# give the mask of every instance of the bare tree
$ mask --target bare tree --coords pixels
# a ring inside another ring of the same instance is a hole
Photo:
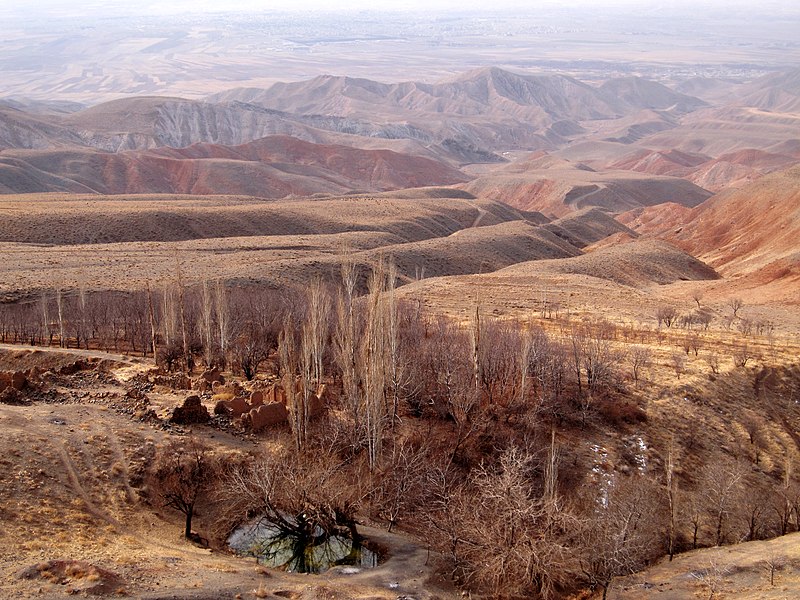
[[[386,408],[385,395],[387,380],[388,333],[389,329],[387,324],[388,318],[384,293],[386,289],[386,275],[384,262],[380,261],[370,277],[367,303],[365,331],[359,355],[360,367],[364,389],[365,408],[364,412],[369,466],[371,472],[377,467],[383,442],[384,431],[388,416]]]
[[[717,550],[717,554],[710,557],[707,561],[705,567],[692,572],[691,575],[705,590],[708,594],[708,600],[713,600],[716,593],[720,590],[725,578],[730,571],[730,567],[723,563]]]
[[[755,357],[755,353],[746,342],[742,343],[735,343],[733,346],[733,350],[732,354],[735,367],[743,368]]]
[[[256,514],[285,534],[294,536],[301,542],[299,546],[311,548],[323,538],[335,533],[346,535],[355,540],[359,538],[354,515],[362,500],[362,492],[348,480],[342,464],[328,451],[319,447],[320,452],[312,462],[293,452],[270,452],[233,465],[225,473],[220,489],[219,498],[227,508],[232,521],[239,521],[247,515]]]
[[[191,527],[197,504],[202,495],[211,489],[215,475],[215,468],[210,456],[208,447],[195,438],[171,440],[157,451],[149,476],[150,488],[155,495],[161,498],[164,504],[184,514],[185,518],[184,537],[192,538]]]
[[[483,466],[477,470],[471,481],[474,493],[466,505],[462,530],[468,543],[464,545],[463,554],[470,567],[472,580],[487,588],[494,597],[537,594],[541,598],[552,598],[559,587],[574,577],[577,564],[569,540],[569,531],[576,527],[576,519],[561,509],[556,490],[555,456],[549,454],[544,470],[549,471],[543,491],[538,491],[531,476],[534,460],[531,454],[512,446],[502,454],[496,467]]]
[[[59,346],[63,348],[67,347],[67,341],[65,338],[65,327],[63,309],[63,296],[61,288],[56,289],[56,299],[59,333]]]
[[[719,354],[715,351],[711,351],[706,357],[706,361],[714,375],[719,374],[720,368],[720,363]]]
[[[182,267],[177,250],[175,256],[176,269],[175,274],[175,284],[177,289],[178,299],[178,308],[180,321],[182,348],[184,367],[187,373],[192,371],[192,359],[189,350],[189,344],[186,313],[185,293]]]
[[[727,302],[727,306],[731,309],[732,315],[734,319],[738,317],[738,313],[744,306],[744,301],[740,298],[732,298]]]
[[[280,335],[278,343],[279,366],[281,386],[284,391],[295,448],[299,452],[304,450],[307,439],[307,432],[305,427],[307,423],[306,408],[302,391],[298,389],[298,382],[300,366],[299,346],[296,334],[296,327],[291,318],[287,318],[284,328]]]
[[[677,491],[678,487],[678,483],[675,477],[674,448],[674,441],[671,437],[670,441],[665,466],[665,484],[667,499],[667,505],[669,513],[668,528],[668,545],[667,552],[669,557],[669,561],[672,561],[675,553],[676,533],[676,510],[678,495]]]
[[[298,417],[303,421],[301,429],[303,441],[302,446],[306,444],[311,413],[311,405],[313,397],[318,393],[324,377],[324,357],[327,340],[328,328],[329,304],[327,295],[320,280],[316,279],[311,285],[308,296],[307,312],[302,326],[300,360],[302,408]]]
[[[775,549],[768,551],[766,556],[762,562],[764,569],[768,575],[770,580],[770,586],[775,586],[775,573],[784,570],[789,562],[786,555],[780,554]]]
[[[499,403],[509,405],[522,396],[518,388],[527,369],[527,360],[520,361],[523,343],[519,325],[515,323],[501,322],[494,319],[476,320],[472,324],[471,340],[480,344],[477,348],[477,364],[478,388],[483,398],[489,405]],[[481,327],[481,332],[476,331],[476,327]]]
[[[698,311],[701,310],[701,301],[703,297],[703,293],[699,291],[695,291],[692,296],[693,301],[696,303]]]
[[[387,530],[391,532],[405,514],[413,508],[416,502],[419,502],[422,488],[425,482],[425,475],[430,467],[431,461],[424,448],[419,448],[407,440],[401,440],[393,445],[388,459],[382,463],[379,482],[373,495],[375,504],[379,514],[388,524]]]
[[[686,368],[686,357],[682,354],[678,352],[673,352],[671,355],[671,362],[677,378],[680,379],[681,375],[685,372]]]
[[[229,344],[233,364],[239,368],[248,381],[254,379],[260,367],[269,357],[275,346],[265,332],[252,323],[248,323],[238,334],[232,344]]]
[[[604,600],[614,577],[630,574],[640,569],[663,551],[660,540],[663,540],[663,524],[658,517],[665,514],[660,505],[662,496],[658,485],[640,474],[630,478],[620,479],[611,486],[607,496],[586,523],[586,528],[582,535],[585,553],[581,560],[581,568],[589,584],[602,589]]]
[[[676,321],[679,315],[678,311],[673,306],[665,305],[658,308],[656,312],[656,317],[659,328],[663,325],[669,329]]]
[[[647,346],[637,345],[630,349],[628,355],[628,359],[634,383],[638,385],[642,372],[650,367],[652,362],[652,352]]]
[[[713,532],[715,546],[720,546],[729,538],[731,526],[731,516],[735,508],[743,477],[743,468],[739,463],[718,461],[708,464],[704,471],[700,486],[703,501],[707,512],[709,524]]]
[[[45,290],[43,290],[40,301],[42,316],[42,328],[41,343],[48,346],[52,344],[50,325],[49,306],[49,300]],[[5,341],[5,336],[3,336],[3,341]]]
[[[204,280],[201,287],[201,317],[199,322],[200,328],[200,335],[202,340],[205,366],[209,367],[213,364],[215,355],[214,348],[213,309],[214,304],[210,285],[208,280]]]
[[[225,287],[222,281],[218,279],[215,285],[214,301],[217,325],[219,356],[220,360],[224,362],[228,348],[230,331],[229,304]]]

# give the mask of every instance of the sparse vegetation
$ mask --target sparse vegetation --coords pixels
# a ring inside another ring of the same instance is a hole
[[[343,26],[336,35],[289,34],[282,17],[248,21],[245,44],[236,18],[224,15],[225,35],[202,19],[163,25],[164,41],[125,37],[120,68],[104,62],[46,85],[25,57],[29,34],[54,48],[52,32],[11,20],[4,84],[15,96],[0,100],[0,239],[4,259],[0,303],[0,506],[3,586],[9,598],[77,594],[159,597],[532,599],[799,595],[797,536],[800,532],[800,315],[797,310],[798,147],[789,123],[797,112],[796,73],[776,71],[793,47],[747,23],[747,44],[726,40],[744,59],[734,66],[708,43],[699,61],[719,77],[686,79],[663,58],[671,39],[655,45],[630,71],[657,77],[603,78],[603,52],[570,75],[487,67],[434,82],[480,45],[488,38],[494,53],[513,35],[515,49],[543,43],[524,14],[476,21],[456,13],[424,30],[441,32],[422,54],[402,40],[420,26],[392,16],[391,35],[352,35],[373,17],[347,23],[334,13],[321,17]],[[213,65],[226,64],[226,81],[246,82],[256,61],[260,84],[282,68],[296,80],[300,63],[316,75],[344,31],[346,53],[381,40],[381,69],[390,69],[396,48],[414,57],[445,51],[452,66],[429,64],[425,83],[379,83],[362,77],[375,61],[349,61],[357,77],[327,76],[260,89],[212,90]],[[292,573],[332,543],[344,550],[323,578]],[[179,96],[199,63],[203,81],[190,89],[200,100],[154,97],[148,88]],[[90,58],[90,36],[117,26],[104,15],[104,26],[80,28],[81,61]],[[613,20],[604,16],[602,48],[637,48],[645,38],[613,45]],[[277,550],[302,560],[253,565],[252,555]],[[231,540],[263,529],[281,538],[244,547]],[[124,95],[110,103],[72,105],[100,77],[93,101]],[[71,57],[73,33],[58,31],[58,57]],[[538,11],[536,31],[550,31],[550,12]],[[202,64],[181,53],[203,42]],[[283,58],[256,60],[274,46]],[[180,78],[161,67],[184,64]],[[582,28],[583,52],[593,33]],[[145,54],[148,69],[133,68]]]

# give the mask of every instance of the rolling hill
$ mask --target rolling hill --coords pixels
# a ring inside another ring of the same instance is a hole
[[[28,150],[6,151],[0,155],[0,193],[65,192],[112,194],[166,193],[205,195],[228,194],[272,198],[319,193],[346,193],[354,190],[371,191],[459,183],[467,178],[452,167],[432,159],[401,154],[387,150],[362,150],[346,146],[315,144],[284,136],[272,136],[240,146],[231,147],[209,144],[196,145],[180,150],[167,149],[113,153],[82,149],[32,151]]]
[[[564,216],[572,211],[590,207],[598,207],[611,212],[622,212],[638,207],[670,202],[694,206],[709,197],[711,193],[683,179],[618,170],[597,172],[580,164],[560,163],[550,163],[541,168],[542,157],[532,161],[528,160],[496,169],[491,173],[466,184],[462,187],[477,197],[499,199],[520,209],[539,211],[547,215]]]

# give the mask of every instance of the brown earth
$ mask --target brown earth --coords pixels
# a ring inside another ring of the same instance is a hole
[[[180,519],[169,511],[147,503],[141,495],[141,477],[154,445],[180,433],[141,422],[122,409],[134,366],[139,373],[151,368],[147,361],[92,351],[22,350],[19,346],[0,350],[0,360],[33,364],[45,372],[75,357],[102,359],[99,367],[90,366],[73,376],[44,376],[33,393],[50,399],[27,406],[0,405],[0,422],[3,432],[0,484],[0,512],[4,525],[0,532],[0,592],[7,598],[63,598],[82,592],[156,599],[278,598],[355,600],[362,598],[393,600],[401,593],[421,599],[455,598],[451,587],[435,575],[436,556],[413,539],[364,525],[359,528],[373,546],[381,548],[385,560],[375,569],[356,572],[338,569],[313,577],[263,569],[249,559],[239,558],[222,549],[199,548],[181,537]],[[198,426],[196,432],[222,452],[248,451],[261,442]],[[166,412],[181,401],[180,391],[152,395],[156,412]],[[214,528],[200,513],[196,520],[198,529],[205,532]]]

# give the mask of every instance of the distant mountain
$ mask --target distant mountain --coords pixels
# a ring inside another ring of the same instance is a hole
[[[742,84],[736,81],[711,77],[701,77],[697,76],[679,82],[673,87],[677,92],[701,99],[712,104],[717,104],[729,101],[733,97],[738,93],[738,89]]]
[[[674,91],[659,83],[637,77],[624,77],[610,80],[602,84],[599,89],[606,94],[622,100],[631,106],[643,109],[654,109],[667,110],[674,114],[684,114],[709,105],[704,100]]]
[[[386,113],[443,114],[453,117],[473,117],[481,115],[506,116],[534,121],[541,125],[552,119],[587,119],[620,116],[621,112],[594,88],[570,77],[559,75],[520,75],[492,67],[468,72],[457,77],[431,84],[415,82],[384,84],[368,80],[345,77],[323,76],[302,82],[276,84],[259,92],[251,89],[235,90],[211,96],[210,101],[244,101],[277,110],[299,114],[322,114],[340,116]]]
[[[654,151],[642,150],[611,164],[609,168],[635,171],[659,175],[665,175],[681,177],[688,174],[701,165],[711,160],[708,156],[683,152],[677,150],[661,151]]]
[[[743,86],[735,103],[739,105],[750,106],[769,111],[789,113],[800,113],[800,68],[790,70],[767,75]]]
[[[715,192],[730,186],[738,186],[744,183],[755,180],[768,173],[785,168],[797,163],[797,159],[791,156],[767,152],[760,150],[749,148],[721,155],[717,159],[700,154],[683,152],[679,150],[659,151],[640,150],[609,164],[608,168],[671,176],[684,178],[705,189]]]
[[[51,148],[55,146],[72,145],[81,145],[82,141],[79,136],[61,124],[57,118],[49,115],[42,115],[28,112],[9,104],[0,104],[0,150],[7,148]]]
[[[278,83],[264,89],[240,88],[209,96],[206,101],[147,96],[124,98],[84,108],[71,104],[0,100],[0,145],[5,189],[122,190],[126,181],[137,190],[197,189],[203,192],[253,193],[266,187],[269,195],[370,190],[464,181],[457,168],[480,176],[469,190],[482,195],[495,194],[516,206],[529,207],[559,216],[569,210],[597,206],[616,212],[670,200],[691,205],[703,199],[697,188],[655,176],[682,177],[714,192],[730,184],[738,185],[800,160],[800,134],[796,134],[800,93],[800,69],[776,73],[747,84],[685,82],[681,90],[699,89],[716,104],[647,79],[623,76],[594,86],[562,74],[525,74],[489,66],[433,83],[414,82],[384,83],[367,79],[327,75],[295,83]],[[349,169],[350,162],[297,163],[293,170],[286,166],[296,159],[262,161],[229,157],[231,149],[273,136],[286,136],[321,148],[339,146],[374,153],[388,152],[434,162],[420,164],[417,178],[393,159],[381,164],[368,178],[360,159],[354,159],[359,173]],[[517,165],[486,176],[490,168],[472,165],[502,165],[523,152],[557,153],[575,163],[567,170],[614,170],[619,173],[565,178],[557,164]],[[52,151],[49,164],[18,150]],[[434,176],[428,165],[443,165],[440,176]],[[191,156],[207,146],[209,156]],[[99,174],[85,165],[105,165]],[[167,151],[191,147],[190,154]],[[649,176],[622,176],[622,170]]]

